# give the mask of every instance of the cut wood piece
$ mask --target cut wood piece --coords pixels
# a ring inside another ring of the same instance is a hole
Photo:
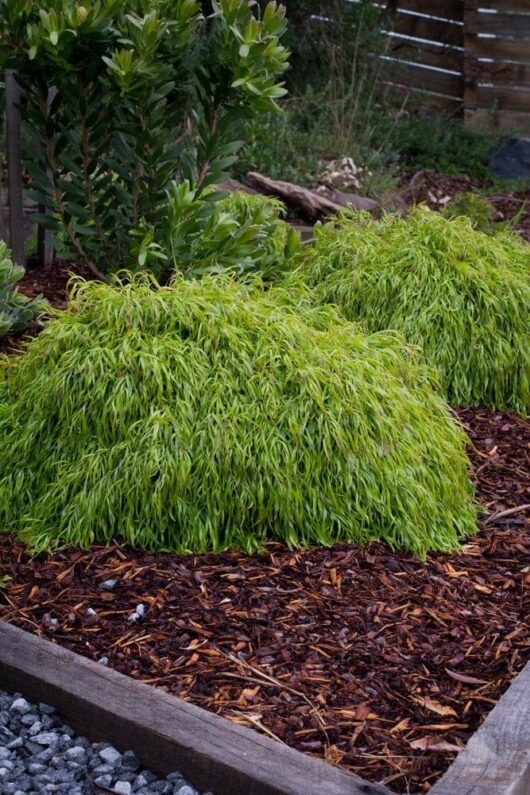
[[[288,205],[301,211],[304,216],[313,221],[338,212],[342,206],[311,190],[289,182],[273,180],[257,172],[248,172],[245,177],[245,183],[262,193],[278,197]]]
[[[238,180],[230,178],[220,182],[216,183],[215,188],[221,191],[225,191],[229,193],[238,192],[238,191],[247,193],[253,195],[258,193],[258,191],[244,184]]]
[[[147,768],[163,775],[178,769],[196,788],[213,791],[217,795],[363,795],[392,795],[386,787],[368,782],[355,775],[292,749],[262,735],[84,658],[44,639],[0,621],[0,686],[11,692],[20,692],[29,699],[55,706],[72,728],[93,740],[107,740],[122,750],[133,750]]]
[[[245,182],[260,192],[278,197],[288,205],[297,209],[310,220],[314,221],[336,213],[344,207],[345,203],[334,200],[309,189],[289,182],[273,180],[257,172],[248,172],[245,178]],[[371,200],[351,194],[342,194],[342,196],[349,195],[348,203],[359,209],[373,209],[378,205]]]
[[[324,196],[333,202],[343,207],[352,206],[356,209],[368,212],[373,212],[379,207],[379,203],[375,200],[352,193],[342,191],[322,185],[317,190],[318,195]]]
[[[514,681],[475,734],[471,738],[447,772],[430,790],[431,795],[506,795],[530,795],[530,662]]]

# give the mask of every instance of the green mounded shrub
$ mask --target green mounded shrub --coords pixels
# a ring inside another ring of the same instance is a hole
[[[381,539],[424,556],[427,549],[450,550],[475,529],[475,513],[463,432],[453,421],[446,405],[432,385],[432,374],[398,335],[388,332],[366,336],[330,307],[317,307],[303,290],[296,301],[281,287],[263,291],[260,284],[243,285],[227,277],[177,282],[156,290],[143,277],[119,288],[97,283],[77,283],[70,303],[21,354],[2,361],[0,388],[0,528],[15,532],[39,550],[69,544],[85,546],[118,538],[129,545],[156,550],[198,551],[236,546],[252,551],[271,538],[292,546]]]
[[[35,319],[37,315],[44,311],[46,305],[43,299],[39,298],[30,300],[16,289],[16,285],[25,273],[22,267],[13,264],[6,243],[0,240],[0,338],[10,333],[15,333],[22,330]]]
[[[447,219],[420,206],[407,218],[387,214],[379,222],[366,215],[342,215],[340,230],[334,222],[315,230],[315,246],[307,252],[307,259],[294,278],[314,287],[320,301],[337,304],[348,319],[361,322],[369,333],[390,328],[401,332],[409,343],[420,346],[428,363],[438,370],[449,402],[455,405],[483,404],[527,414],[530,410],[530,248],[526,242],[504,230],[492,236],[474,230],[468,218]]]

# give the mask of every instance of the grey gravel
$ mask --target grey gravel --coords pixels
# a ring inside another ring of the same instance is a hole
[[[109,743],[92,744],[88,739],[76,736],[72,729],[65,725],[52,707],[42,704],[31,704],[19,694],[10,695],[0,690],[0,795],[94,795],[101,795],[108,791],[120,795],[201,795],[177,770],[161,780],[150,771],[143,768],[133,751],[121,753]],[[136,609],[139,617],[143,614],[140,604]]]
[[[118,581],[117,579],[109,579],[100,583],[99,588],[103,590],[112,590],[116,585]]]

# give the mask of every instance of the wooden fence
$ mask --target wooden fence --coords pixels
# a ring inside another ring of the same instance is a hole
[[[464,116],[468,123],[489,128],[530,132],[530,0],[388,0],[387,34],[388,42],[386,77],[389,83],[400,86],[430,103]]]

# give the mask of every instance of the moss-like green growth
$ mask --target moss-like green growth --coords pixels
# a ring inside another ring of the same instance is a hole
[[[76,285],[69,309],[57,316],[23,354],[3,359],[0,368],[0,528],[17,533],[39,550],[66,544],[85,546],[118,538],[134,546],[156,550],[198,551],[236,546],[252,551],[271,538],[293,546],[382,539],[423,556],[428,549],[449,550],[475,529],[475,512],[465,452],[465,437],[432,384],[432,373],[394,332],[366,336],[330,307],[312,307],[310,295],[298,294],[297,307],[288,293],[278,287],[264,292],[258,284],[244,286],[231,279],[209,277],[197,282],[180,281],[159,290],[137,278],[120,288],[88,282]]]
[[[407,218],[387,214],[379,222],[366,215],[341,216],[339,230],[336,224],[329,224],[315,231],[316,242],[301,269],[292,277],[314,287],[320,301],[337,304],[348,319],[361,322],[369,332],[392,328],[402,333],[409,342],[421,347],[428,362],[438,370],[449,401],[455,405],[484,404],[528,415],[530,408],[530,247],[518,237],[504,230],[491,237],[473,229],[469,219],[461,217],[450,221],[424,208],[418,208]]]
[[[486,233],[492,233],[494,230],[494,218],[495,208],[488,198],[477,193],[471,192],[459,194],[452,199],[443,210],[442,214],[445,218],[452,219],[463,216],[468,217],[474,229]]]

